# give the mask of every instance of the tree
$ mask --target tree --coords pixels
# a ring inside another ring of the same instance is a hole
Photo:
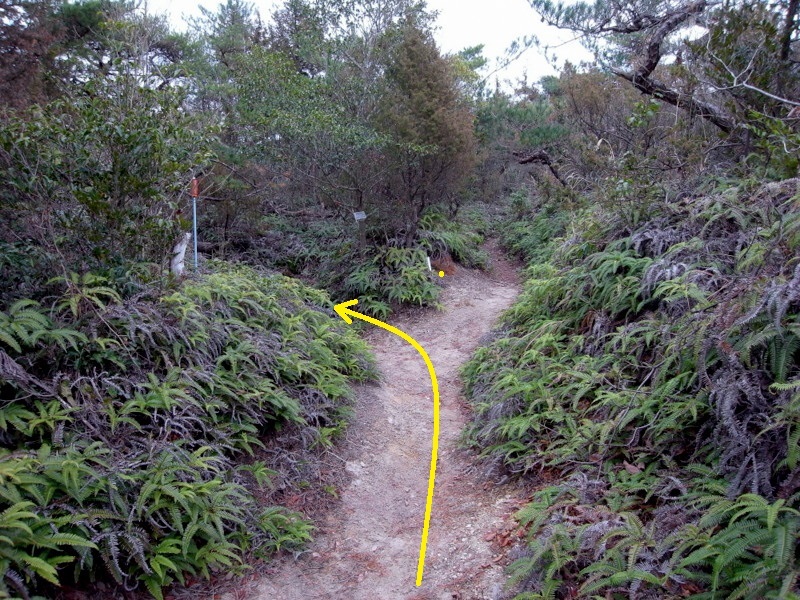
[[[248,211],[309,214],[335,218],[350,217],[351,211],[366,211],[379,219],[371,219],[389,239],[403,231],[403,244],[413,244],[418,221],[426,205],[452,198],[476,158],[467,92],[472,66],[480,63],[475,51],[461,59],[441,57],[430,36],[431,17],[420,3],[404,0],[364,0],[331,3],[314,0],[287,0],[264,27],[245,4],[231,0],[216,13],[206,15],[202,29],[206,60],[196,96],[200,107],[222,124],[220,156],[225,162],[214,168],[214,195],[224,228]],[[236,40],[227,51],[220,49],[222,40]]]
[[[524,170],[511,168],[515,163],[536,156],[541,157],[523,164],[537,162],[548,165],[553,173],[560,179],[557,168],[549,158],[556,146],[556,142],[567,136],[570,131],[557,121],[553,99],[562,92],[552,84],[550,92],[541,92],[535,88],[519,89],[512,95],[498,89],[490,96],[479,103],[476,119],[476,131],[481,147],[481,162],[480,171],[482,188],[485,196],[490,198],[511,193],[523,186],[528,178]]]
[[[208,149],[204,133],[184,108],[185,91],[169,87],[161,89],[145,85],[140,64],[132,61],[116,65],[113,77],[96,71],[88,81],[73,84],[61,98],[6,118],[0,128],[0,193],[5,200],[0,209],[0,241],[29,240],[56,260],[62,268],[78,269],[139,261],[164,262],[178,232],[185,227],[180,204],[194,166],[207,161]],[[41,265],[41,271],[48,271],[48,265]]]
[[[326,50],[328,46],[326,16],[331,11],[325,11],[323,7],[303,0],[287,0],[284,5],[278,8],[272,15],[272,22],[267,26],[268,44],[271,49],[281,53],[292,61],[298,73],[302,73],[312,77],[320,73],[325,68]]]
[[[236,79],[247,66],[249,53],[258,46],[262,32],[257,15],[251,4],[238,0],[227,0],[214,11],[200,7],[201,17],[192,22],[193,29],[198,35],[197,43],[202,49],[193,66],[195,81],[194,101],[198,110],[210,112],[218,122],[222,119],[222,140],[231,150],[237,146],[238,123]]]
[[[61,78],[69,80],[64,84],[84,82],[96,75],[111,78],[120,76],[137,78],[141,86],[153,89],[164,89],[170,86],[186,87],[188,75],[185,65],[194,52],[187,35],[172,32],[165,16],[149,14],[126,1],[91,0],[76,4],[65,4],[58,13],[69,33],[58,55],[61,70],[66,71]]]
[[[54,14],[55,9],[54,4],[48,1],[8,0],[0,0],[0,101],[7,106],[20,108],[44,97],[44,82],[42,78],[42,64],[47,58],[60,33]]]
[[[262,40],[243,56],[229,76],[227,95],[233,116],[238,119],[236,143],[228,144],[242,153],[239,173],[246,162],[261,164],[261,182],[251,179],[254,193],[260,188],[264,197],[270,196],[275,179],[289,179],[281,190],[281,208],[270,200],[267,207],[272,210],[313,203],[339,214],[365,209],[378,202],[387,164],[381,153],[387,135],[377,130],[374,121],[386,89],[386,56],[395,40],[385,33],[407,13],[420,9],[406,0],[329,3],[299,0],[288,0],[272,17]]]
[[[747,120],[746,111],[757,107],[751,100],[743,110],[733,110],[724,100],[735,96],[741,98],[744,84],[731,75],[758,76],[764,87],[754,86],[761,94],[760,103],[779,102],[793,104],[789,99],[795,97],[800,81],[794,47],[797,40],[797,3],[792,0],[768,5],[753,0],[729,4],[706,0],[634,1],[612,2],[597,0],[592,4],[583,1],[569,5],[542,0],[531,0],[531,4],[548,23],[580,33],[587,47],[593,50],[600,63],[616,75],[628,81],[639,91],[709,121],[725,134],[741,133],[741,127]],[[696,26],[704,28],[706,33],[694,43],[687,39],[687,29]]]
[[[464,97],[460,94],[452,63],[441,56],[429,30],[422,29],[410,15],[395,33],[400,41],[387,57],[386,70],[389,89],[383,99],[381,111],[376,121],[377,127],[392,138],[385,150],[390,166],[384,193],[391,211],[401,210],[405,232],[404,243],[408,247],[414,242],[420,217],[427,206],[444,201],[457,191],[476,162],[476,145],[473,133],[473,118]]]

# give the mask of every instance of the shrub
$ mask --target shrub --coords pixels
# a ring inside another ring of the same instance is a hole
[[[207,161],[207,153],[199,149],[207,146],[206,132],[191,130],[197,122],[182,107],[185,94],[169,86],[155,90],[139,86],[138,76],[127,71],[114,78],[91,77],[74,91],[74,97],[60,99],[17,115],[5,115],[0,126],[0,189],[7,200],[0,209],[4,225],[0,235],[0,241],[20,247],[18,240],[35,249],[42,261],[32,269],[23,261],[17,262],[26,276],[46,277],[55,270],[86,268],[96,269],[139,261],[164,262],[179,232],[187,226],[181,218],[180,194],[186,189],[191,169]]]

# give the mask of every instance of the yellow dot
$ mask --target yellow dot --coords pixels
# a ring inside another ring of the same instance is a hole
[[[438,272],[439,276],[439,277],[443,277],[445,276],[445,272],[441,270]]]

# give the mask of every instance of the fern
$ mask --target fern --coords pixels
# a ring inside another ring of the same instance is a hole
[[[265,515],[255,485],[301,477],[294,471],[315,451],[318,434],[340,427],[350,393],[349,381],[373,378],[375,370],[364,343],[335,319],[328,296],[281,276],[265,276],[246,268],[221,266],[218,270],[163,295],[154,287],[123,301],[101,276],[73,276],[55,282],[68,288],[49,316],[32,302],[22,301],[0,315],[0,369],[9,377],[8,398],[0,408],[0,434],[7,451],[0,451],[0,499],[19,510],[0,531],[0,570],[7,589],[38,589],[84,579],[109,577],[130,588],[138,583],[155,596],[189,572],[208,577],[220,570],[239,572],[246,556],[263,557],[282,548],[299,546],[310,538],[311,525],[280,507]],[[236,468],[236,459],[260,446],[270,448],[273,464],[254,463],[247,471]],[[294,448],[293,453],[273,450],[281,446]]]
[[[57,328],[49,317],[45,315],[39,304],[31,300],[23,299],[12,304],[7,313],[0,311],[0,343],[4,344],[17,354],[23,353],[23,348],[29,349],[40,347],[45,344],[55,343],[63,350],[70,348],[77,350],[80,343],[87,343],[87,338],[83,333],[69,328]]]
[[[508,225],[509,239],[531,259],[524,291],[486,347],[480,348],[463,370],[466,390],[476,413],[464,437],[488,461],[512,474],[549,481],[558,478],[587,497],[578,502],[536,495],[524,514],[531,533],[526,556],[512,570],[521,593],[570,595],[636,597],[697,593],[698,597],[775,597],[795,584],[796,542],[789,541],[796,530],[800,425],[798,378],[800,275],[796,259],[781,236],[784,224],[796,234],[796,202],[777,203],[762,188],[723,182],[711,192],[674,206],[655,202],[638,215],[621,215],[614,207],[593,205],[571,212],[551,204],[529,220]],[[629,200],[633,185],[622,177],[612,195]],[[550,531],[560,531],[556,549],[547,546]],[[577,484],[577,474],[594,473]],[[546,564],[561,565],[551,574]]]
[[[68,289],[54,307],[56,311],[62,311],[68,308],[76,319],[89,309],[105,309],[105,302],[121,303],[121,298],[115,290],[107,285],[108,281],[105,277],[90,273],[86,273],[82,275],[73,272],[66,276],[57,277],[50,280],[47,284],[62,283]]]

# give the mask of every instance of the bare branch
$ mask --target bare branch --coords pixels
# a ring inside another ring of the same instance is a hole
[[[718,62],[726,70],[733,80],[732,85],[724,87],[713,86],[718,90],[729,90],[739,88],[744,88],[763,95],[779,102],[795,106],[800,106],[800,102],[778,96],[751,84],[748,81],[752,68],[753,63],[759,50],[763,44],[762,42],[753,54],[747,66],[741,73],[737,74],[720,58],[708,49],[710,56]]]
[[[670,14],[666,15],[660,22],[655,30],[652,34],[647,47],[646,60],[637,70],[637,77],[649,77],[657,66],[661,59],[662,55],[662,45],[667,36],[677,29],[679,26],[692,17],[701,13],[707,8],[708,4],[706,0],[698,0],[698,1]]]
[[[630,73],[616,69],[612,69],[613,73],[631,82],[641,92],[680,108],[687,110],[690,114],[704,118],[715,125],[725,133],[731,133],[736,125],[733,119],[723,113],[715,106],[698,100],[689,94],[683,93],[669,88],[660,82],[652,80],[647,77],[641,77],[636,73]]]
[[[795,101],[780,97],[750,84],[746,83],[742,83],[741,86],[747,89],[761,94],[777,101],[788,104],[794,106],[800,106],[800,102]]]
[[[514,152],[513,155],[519,158],[518,164],[522,165],[531,164],[542,164],[547,166],[554,177],[558,180],[561,185],[566,187],[567,185],[566,181],[562,178],[550,156],[545,150],[540,149],[524,156],[519,152]]]
[[[674,106],[687,110],[690,114],[699,116],[709,121],[726,133],[730,133],[735,127],[734,121],[717,107],[699,100],[688,94],[674,90],[659,82],[649,78],[662,59],[662,45],[665,39],[681,25],[689,19],[703,12],[710,4],[705,0],[699,0],[663,17],[652,34],[647,47],[646,55],[642,64],[634,72],[627,72],[617,69],[612,69],[613,73],[629,81],[641,92],[652,96]]]

